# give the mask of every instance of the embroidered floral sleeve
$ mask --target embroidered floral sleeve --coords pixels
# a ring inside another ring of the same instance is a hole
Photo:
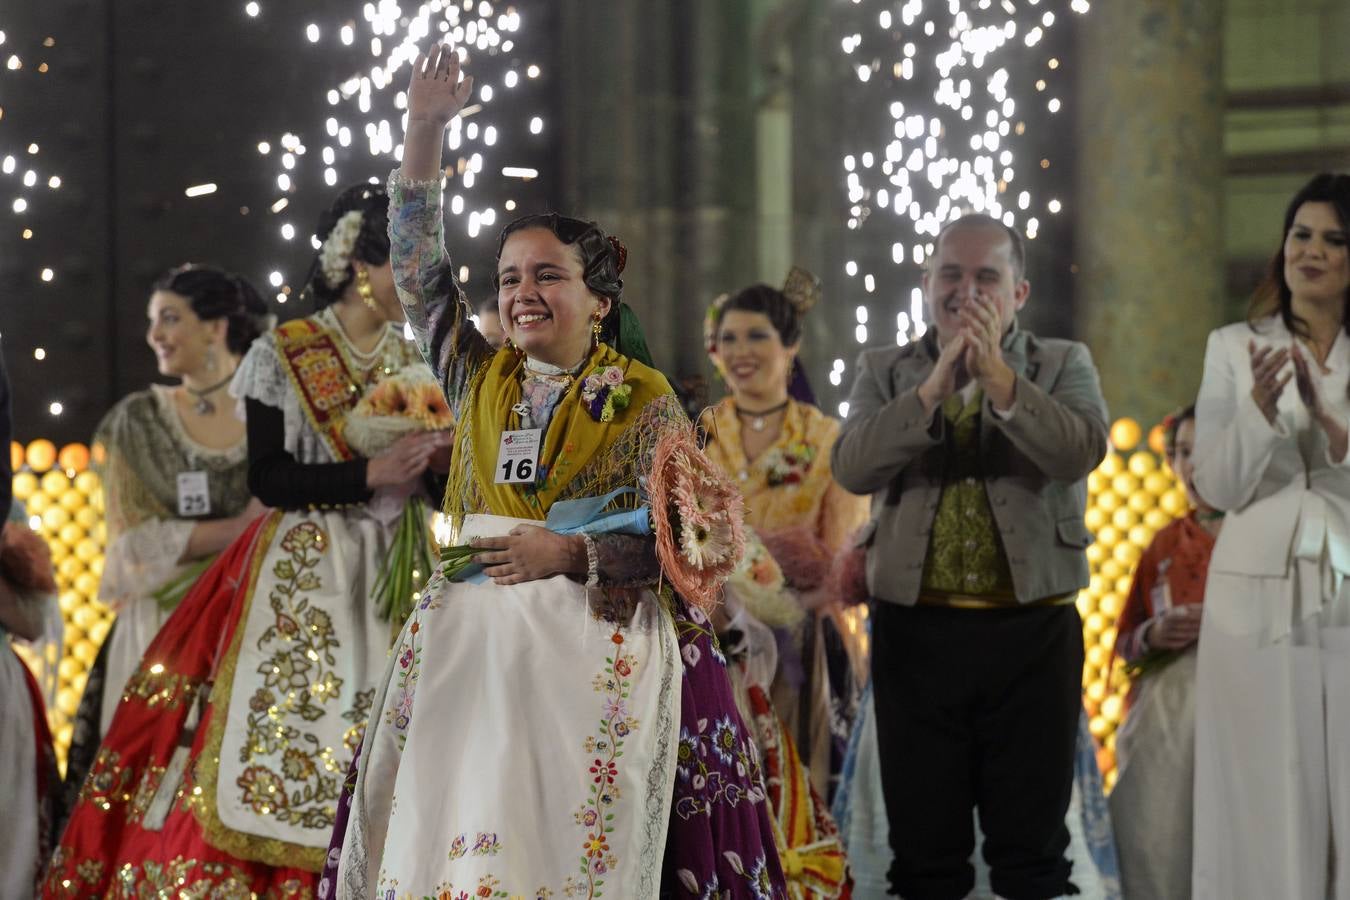
[[[457,281],[445,245],[439,180],[410,181],[396,168],[389,178],[391,259],[397,293],[421,353],[436,374],[457,421],[473,373],[495,353],[472,323],[470,306]]]

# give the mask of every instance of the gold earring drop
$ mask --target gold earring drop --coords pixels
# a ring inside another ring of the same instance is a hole
[[[601,340],[602,324],[602,318],[597,314],[593,319],[592,332],[595,345],[598,346]]]
[[[357,270],[356,275],[356,285],[357,291],[363,302],[368,308],[377,313],[381,312],[375,300],[373,288],[370,282],[369,276],[365,270]]]

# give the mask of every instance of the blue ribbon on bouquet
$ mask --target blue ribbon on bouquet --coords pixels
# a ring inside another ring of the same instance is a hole
[[[644,505],[637,508],[604,512],[617,498],[637,491],[633,487],[622,487],[602,496],[588,497],[556,502],[551,507],[542,526],[558,534],[615,534],[648,535],[652,533],[650,508]],[[474,561],[453,576],[452,581],[482,584],[488,581],[481,564]]]

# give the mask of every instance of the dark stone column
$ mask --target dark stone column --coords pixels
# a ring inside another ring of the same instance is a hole
[[[1207,332],[1222,322],[1223,308],[1221,0],[1134,0],[1094,4],[1081,23],[1076,236],[1080,265],[1077,321],[1098,365],[1112,416],[1133,416],[1146,425],[1193,398],[1198,387]]]

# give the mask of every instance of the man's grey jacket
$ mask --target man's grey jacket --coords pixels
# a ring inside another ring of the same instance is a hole
[[[1089,571],[1084,551],[1093,538],[1085,527],[1086,477],[1104,458],[1108,445],[1107,412],[1095,366],[1084,343],[1037,337],[1014,324],[1002,342],[1005,361],[1016,374],[1015,402],[1010,419],[995,415],[986,398],[979,423],[984,485],[1011,569],[1017,600],[1023,604],[1069,594],[1088,584]],[[931,529],[944,483],[946,422],[940,407],[926,416],[916,391],[934,368],[939,347],[932,329],[922,339],[903,347],[866,351],[860,357],[849,401],[849,414],[831,454],[834,478],[850,492],[872,494],[872,519],[863,538],[868,541],[867,582],[872,597],[909,606],[918,600]]]

